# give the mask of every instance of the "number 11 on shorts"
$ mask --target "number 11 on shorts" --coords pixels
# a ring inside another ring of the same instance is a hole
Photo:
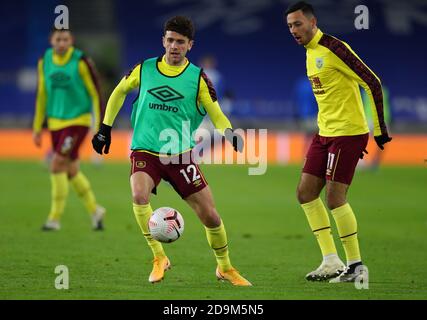
[[[331,153],[328,153],[328,160],[327,164],[326,175],[331,175],[334,163],[335,158],[335,154]]]

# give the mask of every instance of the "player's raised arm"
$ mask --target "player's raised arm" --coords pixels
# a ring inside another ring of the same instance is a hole
[[[326,42],[331,37],[331,45],[328,46],[335,55],[335,59],[334,64],[340,71],[356,81],[363,87],[369,98],[372,108],[372,115],[374,126],[374,138],[379,148],[384,149],[383,145],[392,139],[388,134],[387,128],[384,120],[383,101],[382,86],[379,78],[359,57],[346,43],[329,36],[324,38]]]
[[[100,154],[104,153],[108,155],[111,142],[111,131],[115,118],[122,107],[127,94],[133,89],[139,87],[140,81],[140,76],[141,64],[138,64],[123,78],[113,91],[107,103],[107,104],[103,121],[97,134],[95,134],[92,140],[92,144],[95,151]]]
[[[41,132],[46,110],[46,95],[44,83],[43,63],[43,59],[39,59],[38,64],[38,77],[36,98],[35,107],[35,113],[33,123],[33,140],[35,145],[39,147],[41,146]]]
[[[235,151],[242,152],[243,148],[243,139],[240,135],[233,131],[232,126],[229,120],[222,111],[218,102],[216,92],[211,81],[204,72],[202,72],[199,90],[199,97],[198,102],[203,105],[216,129],[233,145]]]

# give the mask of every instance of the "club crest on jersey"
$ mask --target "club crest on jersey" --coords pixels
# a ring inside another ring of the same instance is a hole
[[[316,58],[316,66],[319,70],[320,69],[323,67],[323,58]]]
[[[135,165],[136,165],[137,168],[145,168],[146,164],[146,162],[144,161],[136,161]]]

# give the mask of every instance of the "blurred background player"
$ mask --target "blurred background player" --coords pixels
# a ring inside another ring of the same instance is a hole
[[[152,272],[149,277],[150,283],[160,282],[164,277],[164,271],[170,268],[171,264],[163,249],[162,244],[151,237],[148,225],[148,221],[153,211],[150,204],[150,193],[156,193],[156,188],[162,179],[169,182],[177,192],[189,205],[194,210],[205,227],[208,242],[213,250],[218,264],[216,271],[217,278],[230,281],[233,285],[250,286],[250,282],[243,278],[230,262],[228,251],[228,243],[224,225],[216,210],[212,194],[200,169],[191,157],[191,149],[195,144],[192,135],[202,121],[203,117],[207,113],[218,130],[232,143],[235,150],[243,151],[243,138],[233,132],[230,122],[221,110],[217,100],[215,89],[206,74],[198,67],[190,63],[186,57],[187,52],[193,47],[194,29],[192,21],[182,16],[175,16],[164,24],[163,45],[166,53],[162,56],[148,59],[135,66],[120,82],[111,95],[107,105],[105,116],[99,132],[92,139],[93,148],[100,154],[109,152],[112,125],[128,93],[133,89],[139,88],[139,94],[133,104],[132,123],[134,130],[131,147],[131,161],[132,165],[130,181],[132,192],[134,213],[142,232],[154,256]],[[171,149],[165,150],[168,142],[160,140],[160,134],[170,129],[178,134],[178,141],[172,140]],[[185,123],[189,124],[188,133],[183,132],[182,127]]]
[[[60,230],[60,219],[65,207],[69,188],[69,181],[84,204],[92,220],[92,226],[94,230],[103,230],[103,225],[102,221],[105,214],[105,209],[97,203],[89,181],[81,171],[79,165],[79,149],[92,124],[95,132],[98,130],[101,110],[99,91],[92,62],[85,56],[83,52],[73,47],[74,40],[70,30],[60,30],[54,29],[49,37],[52,48],[47,49],[45,53],[38,63],[38,83],[35,114],[33,124],[33,143],[38,147],[42,145],[41,136],[42,125],[46,116],[48,128],[51,134],[53,154],[50,166],[51,176],[51,209],[47,220],[41,230]]]
[[[351,183],[358,160],[362,157],[368,141],[369,132],[358,85],[363,87],[374,104],[374,138],[379,148],[384,149],[384,144],[390,141],[383,115],[383,99],[380,80],[360,59],[347,44],[329,35],[323,33],[317,26],[317,20],[311,5],[302,1],[290,6],[284,15],[291,34],[299,45],[303,45],[307,50],[307,72],[319,109],[318,116],[319,134],[315,135],[308,151],[297,190],[297,197],[308,219],[310,226],[318,241],[323,257],[322,265],[305,276],[307,280],[315,281],[333,278],[330,282],[352,282],[367,275],[359,272],[364,270],[360,253],[357,235],[357,223],[353,211],[346,198],[347,192]],[[331,231],[330,221],[325,207],[319,196],[326,184],[326,203],[334,217],[347,259],[346,268],[338,257]]]
[[[200,67],[209,79],[215,89],[216,96],[221,106],[222,112],[228,117],[230,116],[232,103],[228,96],[224,95],[224,90],[225,86],[224,82],[224,78],[217,66],[217,59],[213,54],[208,54],[201,57],[199,64]],[[214,125],[209,117],[204,117],[201,124],[198,129],[197,136],[199,140],[193,149],[193,153],[197,155],[203,160],[203,155],[211,156],[210,149],[213,149],[216,143],[219,144],[223,142],[223,135],[216,134]]]
[[[221,100],[223,96],[224,92],[224,79],[222,73],[218,70],[217,61],[214,55],[210,54],[203,56],[200,60],[199,65],[203,70],[210,80],[215,88],[216,93],[219,100]],[[227,110],[221,106],[221,108],[226,115],[228,110]]]

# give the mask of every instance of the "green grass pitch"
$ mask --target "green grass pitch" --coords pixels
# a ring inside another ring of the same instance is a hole
[[[348,197],[358,220],[360,244],[364,261],[368,267],[370,276],[369,289],[358,290],[351,284],[309,283],[304,278],[305,274],[319,265],[321,258],[314,236],[310,232],[306,219],[295,198],[295,189],[301,169],[295,166],[270,166],[264,176],[249,176],[245,166],[202,166],[213,192],[217,208],[223,219],[228,233],[232,263],[253,283],[254,287],[240,288],[216,281],[214,256],[207,243],[202,225],[186,204],[164,181],[159,188],[159,195],[152,198],[152,207],[171,206],[182,212],[186,223],[183,238],[164,246],[173,266],[161,283],[153,285],[147,281],[151,266],[151,254],[133,216],[128,178],[129,166],[125,164],[82,165],[83,170],[89,178],[99,201],[108,209],[104,232],[91,232],[90,220],[78,198],[71,189],[60,232],[44,233],[39,230],[49,210],[50,184],[47,169],[42,163],[2,161],[0,165],[0,299],[7,299],[427,299],[427,168],[384,167],[378,172],[358,171],[351,187]],[[66,290],[54,289],[56,265],[66,265],[69,269],[70,288]],[[340,256],[345,257],[340,242],[335,240]],[[335,237],[336,228],[332,221]]]

